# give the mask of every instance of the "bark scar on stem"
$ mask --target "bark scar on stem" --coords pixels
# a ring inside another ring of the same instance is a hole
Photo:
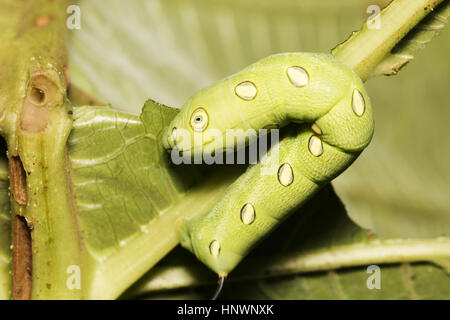
[[[51,22],[52,18],[52,16],[48,14],[43,14],[38,16],[37,16],[35,20],[34,21],[34,25],[39,28],[47,25]]]
[[[20,121],[20,126],[23,131],[34,133],[39,133],[43,131],[47,128],[50,118],[50,112],[49,107],[54,104],[55,101],[58,96],[58,87],[44,71],[36,71],[32,73],[31,78],[30,88],[28,93],[24,100]]]
[[[11,186],[12,194],[14,199],[19,205],[23,206],[27,206],[27,188],[26,173],[23,166],[20,156],[12,156],[9,160]]]
[[[32,250],[30,229],[29,229],[25,218],[15,214],[13,222],[13,263],[12,270],[13,274],[12,293],[13,300],[30,300],[31,296],[32,282]]]

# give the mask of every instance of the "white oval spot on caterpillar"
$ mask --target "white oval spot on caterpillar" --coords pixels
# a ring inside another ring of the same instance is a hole
[[[256,97],[257,93],[257,89],[255,85],[251,82],[250,81],[246,81],[239,84],[235,87],[235,92],[237,96],[243,99],[248,101],[252,100]]]
[[[287,186],[291,184],[293,181],[294,180],[293,173],[291,166],[287,163],[285,163],[279,167],[278,173],[278,177],[279,181],[283,186]]]
[[[208,124],[208,115],[204,109],[202,108],[197,108],[193,113],[191,117],[190,124],[194,131],[202,132],[207,126]]]
[[[322,134],[322,131],[320,127],[315,123],[311,125],[313,126],[311,127],[314,132],[320,135]]]
[[[309,141],[309,150],[311,153],[312,154],[317,157],[321,155],[323,152],[323,147],[321,139],[319,137],[312,135]]]
[[[302,68],[297,66],[292,66],[287,69],[287,74],[289,79],[294,86],[298,87],[302,87],[307,85],[309,81],[309,76],[305,69]]]
[[[253,206],[249,203],[248,203],[244,205],[241,210],[241,219],[244,224],[248,225],[252,223],[254,221],[255,217],[255,211]]]
[[[352,99],[352,108],[356,115],[361,116],[362,116],[365,111],[365,100],[363,96],[358,89],[354,89]]]
[[[217,240],[213,240],[210,244],[209,249],[212,256],[217,257],[219,253],[220,249],[220,244]]]
[[[177,128],[175,127],[174,126],[171,133],[170,140],[174,143],[176,143],[177,139]]]

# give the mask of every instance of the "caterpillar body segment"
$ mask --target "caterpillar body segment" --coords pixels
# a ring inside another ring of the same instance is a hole
[[[287,53],[268,57],[248,67],[242,71],[198,92],[188,100],[166,131],[162,141],[167,149],[176,148],[192,154],[223,150],[225,132],[230,129],[259,129],[271,126],[283,127],[292,122],[299,122],[298,127],[282,129],[281,141],[268,152],[264,161],[249,167],[247,171],[228,188],[223,198],[209,211],[184,222],[179,231],[181,244],[192,252],[209,267],[220,275],[227,275],[257,243],[269,233],[295,208],[300,206],[325,184],[344,171],[370,142],[373,132],[373,119],[370,101],[361,81],[353,71],[329,54],[301,53]],[[235,147],[245,144],[247,139],[238,137]],[[201,135],[208,138],[196,140],[194,135]],[[207,136],[210,129],[216,131],[215,135]]]

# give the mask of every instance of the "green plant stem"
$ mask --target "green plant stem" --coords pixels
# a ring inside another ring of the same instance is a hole
[[[69,266],[76,265],[82,269],[82,245],[73,204],[73,196],[70,191],[69,169],[66,162],[66,142],[72,127],[72,119],[69,113],[71,107],[66,97],[66,82],[64,68],[66,64],[66,11],[69,1],[30,0],[26,1],[5,0],[0,5],[0,25],[3,31],[0,40],[0,59],[2,63],[2,73],[0,77],[0,105],[1,111],[0,130],[8,145],[8,157],[11,163],[16,163],[19,169],[11,169],[11,184],[12,188],[11,207],[13,217],[21,216],[26,219],[28,231],[31,237],[31,251],[21,251],[19,246],[13,246],[13,280],[12,297],[19,299],[79,299],[82,295],[82,290],[72,290],[66,285],[68,277],[67,270]],[[31,273],[31,279],[19,280],[18,273]],[[31,257],[32,266],[18,267],[25,260]],[[14,225],[13,242],[18,239]]]
[[[413,28],[439,4],[444,0],[394,0],[386,8],[381,11],[379,19],[381,25],[379,29],[369,28],[365,22],[361,30],[353,34],[349,39],[332,50],[332,54],[348,65],[365,81],[371,76],[377,66],[383,59],[394,47],[398,43],[402,40],[409,31]]]

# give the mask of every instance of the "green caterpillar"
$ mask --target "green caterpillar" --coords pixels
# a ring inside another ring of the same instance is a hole
[[[318,53],[285,53],[267,57],[251,65],[240,72],[222,80],[194,94],[183,106],[163,136],[163,144],[168,149],[174,148],[193,155],[223,150],[223,139],[209,137],[196,144],[195,135],[206,135],[208,130],[213,129],[224,134],[227,129],[254,129],[283,127],[292,122],[299,123],[297,130],[287,132],[278,144],[278,152],[269,151],[266,160],[276,157],[279,165],[262,174],[263,163],[253,165],[229,187],[221,200],[209,211],[182,223],[179,232],[181,244],[220,276],[226,276],[260,240],[276,227],[293,209],[299,207],[322,186],[337,176],[349,166],[369,143],[373,134],[373,117],[369,98],[361,80],[351,69],[329,54]],[[238,136],[237,145],[248,143],[248,137]]]

